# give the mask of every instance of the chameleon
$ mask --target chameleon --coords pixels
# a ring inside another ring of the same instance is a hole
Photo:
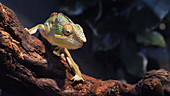
[[[71,19],[70,19],[66,16],[61,13],[59,13],[53,12],[50,17],[46,20],[44,24],[39,24],[34,27],[33,27],[27,30],[30,34],[34,34],[39,31],[43,38],[45,38],[51,45],[56,47],[56,50],[53,50],[53,53],[58,56],[61,56],[61,50],[64,54],[65,60],[66,60],[74,73],[74,75],[71,79],[71,80],[76,81],[84,81],[83,76],[82,78],[81,72],[78,66],[74,61],[69,51],[67,50],[72,50],[80,48],[84,45],[82,44],[87,41],[82,28],[79,24],[74,24]]]

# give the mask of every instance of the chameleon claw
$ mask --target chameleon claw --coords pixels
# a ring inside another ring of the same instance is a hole
[[[84,80],[81,76],[76,75],[70,79],[74,81],[72,82],[80,81],[84,81]]]

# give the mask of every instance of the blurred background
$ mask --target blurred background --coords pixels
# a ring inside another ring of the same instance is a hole
[[[84,44],[83,48],[76,50],[72,50],[71,53],[74,59],[77,63],[84,74],[97,78],[104,80],[112,79],[121,80],[133,84],[142,78],[146,72],[150,70],[163,68],[164,69],[169,70],[169,63],[170,33],[170,0],[9,0],[1,0],[1,3],[5,5],[11,9],[16,13],[24,27],[30,28],[38,24],[43,23],[49,17],[51,13],[56,12],[61,12],[69,17],[75,23],[80,24],[83,28],[88,41]]]

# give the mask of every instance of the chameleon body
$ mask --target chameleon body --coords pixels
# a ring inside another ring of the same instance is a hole
[[[76,49],[81,48],[84,42],[86,42],[86,38],[83,31],[82,27],[78,24],[74,24],[69,18],[61,13],[53,13],[46,21],[44,24],[39,24],[36,26],[28,30],[30,34],[33,34],[37,32],[38,29],[40,33],[52,46],[57,46],[57,50],[54,50],[53,53],[59,56],[61,55],[60,51],[62,50],[64,53],[65,59],[68,63],[72,69],[75,75],[72,79],[72,80],[77,81],[84,81],[84,80],[81,75],[81,71],[80,71],[78,66],[74,61],[71,56],[68,50],[69,49]]]

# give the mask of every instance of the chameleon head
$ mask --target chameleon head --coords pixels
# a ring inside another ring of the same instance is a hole
[[[56,43],[54,44],[52,45],[56,45],[62,48],[73,49],[81,48],[84,42],[86,42],[86,38],[83,31],[82,27],[78,24],[74,24],[69,18],[65,16],[61,13],[58,13],[57,15],[57,19],[58,23],[59,23],[61,24],[57,24],[58,29],[57,30],[55,33],[55,38],[53,40],[55,41],[52,41]]]
[[[73,25],[69,23],[67,24],[65,24],[62,28],[62,35],[60,34],[55,34],[55,38],[56,38],[55,42],[58,44],[56,45],[62,48],[73,49],[81,48],[84,42],[86,42],[86,40],[85,36],[83,32],[83,30],[80,25],[77,24]]]

